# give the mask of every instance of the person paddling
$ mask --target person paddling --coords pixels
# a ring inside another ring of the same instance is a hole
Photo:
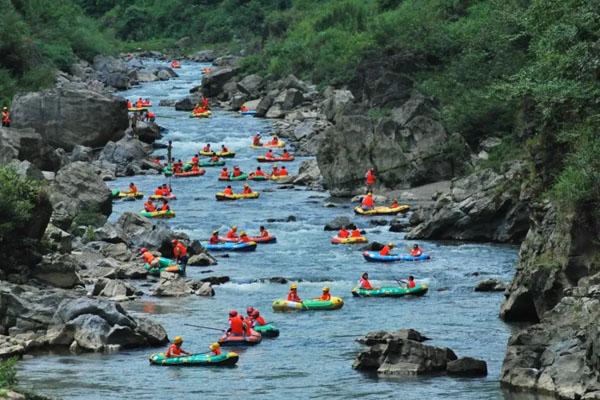
[[[270,234],[263,225],[259,227],[260,237],[265,238],[269,238],[270,236]]]
[[[249,243],[250,241],[250,240],[246,232],[244,231],[243,230],[240,234],[240,237],[239,242],[242,243]]]
[[[165,354],[165,357],[170,358],[179,357],[183,355],[190,355],[192,354],[186,351],[181,348],[183,342],[183,338],[180,336],[176,336],[173,342],[169,347]]]
[[[229,185],[224,189],[223,193],[226,195],[229,195],[230,196],[234,194],[231,185]]]
[[[128,193],[134,195],[138,193],[138,189],[136,185],[132,182],[129,185],[129,189]]]
[[[368,281],[369,276],[367,272],[365,272],[361,277],[359,280],[359,286],[361,289],[370,290],[375,290],[375,289],[371,284],[369,280]]]
[[[257,310],[255,309],[252,313],[252,317],[254,321],[254,324],[258,326],[263,326],[268,324],[262,316],[260,316],[259,310]]]
[[[298,296],[297,291],[297,285],[298,284],[294,283],[290,286],[290,290],[288,294],[287,299],[289,301],[298,302],[302,302],[301,298]]]
[[[210,144],[206,144],[203,148],[203,150],[202,151],[206,153],[212,152],[211,151],[211,149]]]
[[[284,177],[288,176],[288,172],[286,167],[284,166],[282,166],[279,172],[279,175],[277,176]]]
[[[229,179],[229,171],[227,167],[223,167],[220,173],[220,178],[223,179]]]
[[[163,198],[162,199],[162,205],[160,209],[160,211],[161,211],[165,212],[170,211],[170,205],[169,207],[167,199]]]
[[[391,251],[391,249],[395,247],[396,246],[392,243],[387,243],[389,244],[384,245],[382,249],[379,252],[380,256],[386,256],[390,255]]]
[[[149,198],[144,204],[144,208],[146,212],[154,212],[156,211],[156,207],[151,199]]]
[[[262,146],[261,139],[261,137],[260,133],[258,133],[254,135],[253,140],[253,146],[258,146],[256,147]]]
[[[230,230],[227,232],[226,237],[228,239],[239,239],[238,235],[237,234],[237,226],[232,226]]]
[[[146,264],[151,265],[149,266],[154,267],[158,266],[159,262],[159,258],[155,256],[146,248],[141,248],[139,251],[140,256]]]
[[[212,354],[216,356],[221,355],[221,347],[219,343],[215,342],[210,345],[209,348],[211,350]]]
[[[279,145],[279,139],[277,135],[273,135],[271,141],[271,145],[275,146]]]
[[[413,248],[411,250],[410,255],[414,257],[418,257],[422,255],[423,253],[422,249],[420,248],[418,244],[414,244]]]
[[[363,210],[369,210],[374,208],[374,200],[373,195],[371,191],[369,191],[362,199],[362,201],[361,206]]]
[[[362,237],[362,234],[360,230],[355,226],[351,233],[351,237],[355,238]]]
[[[262,170],[260,166],[257,166],[257,167],[254,173],[254,176],[258,177],[259,176],[264,177],[266,176],[264,172]]]
[[[331,300],[330,289],[329,287],[324,287],[322,290],[322,294],[319,298],[319,300],[323,301],[327,301]]]
[[[229,313],[229,327],[226,332],[228,336],[243,336],[246,330],[245,325],[242,319],[238,314],[237,310],[231,310]]]
[[[253,192],[249,185],[248,184],[244,184],[242,194],[252,194]]]
[[[220,240],[219,241],[218,231],[213,231],[211,236],[209,239],[209,244],[219,244]]]
[[[394,198],[390,206],[390,208],[398,208],[400,206],[398,201],[397,198]]]
[[[344,239],[349,237],[349,232],[347,230],[345,226],[342,226],[338,233],[338,237]]]
[[[408,277],[408,281],[406,283],[407,288],[411,289],[416,287],[416,283],[414,278],[415,277],[411,275]]]

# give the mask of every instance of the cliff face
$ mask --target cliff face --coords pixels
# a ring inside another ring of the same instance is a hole
[[[520,321],[535,322],[530,327],[515,334],[510,338],[501,376],[502,385],[514,388],[553,393],[564,399],[600,399],[600,362],[599,333],[597,323],[600,313],[600,261],[597,255],[600,249],[600,219],[592,206],[581,206],[570,212],[558,212],[553,205],[547,202],[532,204],[531,227],[521,247],[517,271],[501,310],[501,317],[507,321]]]
[[[436,112],[431,102],[421,94],[413,94],[409,99],[399,106],[392,109],[384,116],[372,117],[355,105],[347,106],[337,113],[334,126],[326,130],[322,145],[317,154],[318,163],[323,175],[325,187],[335,196],[348,196],[361,192],[364,182],[364,175],[369,168],[375,168],[379,183],[388,188],[403,188],[448,179],[463,169],[465,156],[470,151],[459,134],[450,135],[436,117]]]

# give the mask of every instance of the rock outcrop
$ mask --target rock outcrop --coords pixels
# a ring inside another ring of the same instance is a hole
[[[393,109],[389,115],[378,117],[369,117],[366,108],[357,105],[353,108],[348,107],[336,117],[335,125],[325,131],[325,137],[317,154],[317,158],[324,180],[324,185],[333,196],[350,196],[364,189],[364,174],[372,166],[377,172],[379,184],[388,188],[403,188],[448,179],[463,171],[469,150],[461,136],[457,134],[449,135],[439,121],[430,100],[419,94],[415,94],[400,106]]]
[[[421,216],[422,222],[407,233],[407,238],[414,239],[434,239],[438,240],[449,239],[477,241],[486,241],[510,243],[520,243],[524,238],[529,228],[529,212],[527,198],[527,189],[521,185],[526,175],[526,167],[520,163],[514,163],[503,174],[497,173],[490,169],[485,169],[453,181],[449,192],[440,194],[432,210],[426,210]]]
[[[358,341],[370,347],[359,353],[353,364],[353,369],[372,372],[376,372],[378,376],[398,376],[436,374],[443,373],[466,376],[482,376],[487,374],[487,368],[485,362],[473,359],[458,359],[452,350],[444,347],[440,348],[421,343],[428,339],[416,331],[409,329],[396,332],[371,332]]]
[[[76,144],[92,147],[101,147],[111,140],[118,140],[128,126],[127,108],[125,99],[92,90],[83,84],[67,84],[62,86],[39,92],[28,93],[15,96],[12,104],[13,124],[14,128],[32,128],[39,133],[45,142],[56,148],[62,148],[70,152]]]
[[[64,230],[68,230],[77,216],[96,217],[98,222],[102,222],[112,212],[112,195],[110,190],[97,174],[92,166],[84,162],[74,162],[61,169],[56,175],[50,190],[50,197],[54,210],[52,217],[52,224]]]

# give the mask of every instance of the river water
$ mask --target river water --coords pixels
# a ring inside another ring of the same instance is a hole
[[[215,287],[216,296],[212,298],[191,297],[175,299],[146,297],[124,306],[135,312],[150,313],[165,326],[171,338],[179,334],[185,338],[184,348],[193,352],[208,351],[207,346],[219,337],[218,332],[190,327],[186,323],[225,328],[229,309],[243,310],[250,305],[258,308],[263,316],[281,329],[278,339],[264,339],[260,345],[242,351],[236,368],[165,368],[149,366],[147,357],[154,349],[123,351],[115,354],[47,355],[27,359],[20,363],[19,376],[22,385],[49,396],[70,399],[214,398],[255,396],[260,399],[305,398],[397,398],[403,396],[425,399],[502,399],[498,378],[510,329],[497,316],[503,295],[499,293],[475,293],[472,288],[478,281],[492,276],[507,281],[511,279],[517,255],[516,247],[498,245],[425,242],[420,244],[432,255],[432,260],[424,263],[372,264],[364,261],[356,247],[333,246],[329,243],[330,233],[323,230],[324,223],[340,214],[349,216],[365,229],[370,240],[396,242],[401,248],[412,244],[399,234],[368,224],[368,219],[354,217],[350,203],[343,203],[334,208],[323,207],[328,194],[300,189],[281,189],[269,182],[249,182],[254,189],[262,192],[260,199],[227,203],[215,202],[214,193],[225,188],[217,179],[219,168],[208,169],[204,177],[172,180],[173,188],[178,200],[171,203],[178,217],[164,222],[196,239],[206,239],[212,230],[234,224],[252,233],[262,224],[279,239],[277,244],[260,246],[254,253],[231,253],[229,258],[219,258],[219,264],[209,268],[188,267],[188,277],[195,278],[217,275],[231,276],[231,282]],[[451,347],[458,355],[484,359],[488,362],[489,375],[482,379],[461,379],[442,377],[376,379],[355,371],[350,367],[361,346],[354,340],[372,330],[392,330],[413,327],[432,339],[429,344]],[[171,108],[154,106],[160,124],[168,129],[163,140],[173,140],[175,157],[187,160],[207,142],[214,147],[224,143],[239,154],[227,166],[240,165],[244,171],[256,168],[255,158],[260,152],[249,148],[251,133],[270,131],[270,122],[217,110],[210,119],[193,119]],[[330,286],[332,295],[343,297],[346,305],[339,311],[274,314],[270,306],[272,301],[287,294],[288,286],[263,280],[276,275],[299,281],[299,295],[306,298],[319,296],[322,286]],[[376,285],[392,285],[411,274],[431,285],[427,296],[414,299],[355,299],[350,292],[363,271],[367,271]],[[184,62],[177,79],[146,84],[122,93],[126,98],[149,97],[156,106],[162,98],[182,98],[193,85],[199,84],[202,64]],[[132,178],[142,191],[149,192],[166,180],[158,175],[121,179],[109,183],[112,187],[124,189]],[[115,203],[111,220],[126,211],[140,211],[143,201]],[[295,173],[302,159],[289,164],[290,171]],[[233,183],[235,191],[241,190],[241,183]],[[292,214],[297,221],[284,222]]]

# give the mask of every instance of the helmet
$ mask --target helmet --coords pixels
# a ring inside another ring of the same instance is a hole
[[[218,235],[218,231],[216,230],[211,233],[214,235]]]
[[[247,310],[246,309],[248,315],[250,315],[256,310],[252,307],[248,307]]]
[[[5,106],[4,108],[3,106],[3,110],[8,110],[8,107]]]
[[[177,344],[181,344],[183,342],[183,338],[180,336],[176,336],[173,341],[173,343]]]
[[[237,226],[232,226],[232,228],[231,229],[235,231],[236,229],[237,231]]]
[[[252,314],[251,315],[252,317],[256,317],[260,316],[259,310],[253,310]]]
[[[298,284],[295,283],[291,284],[290,289],[297,289],[297,285]]]
[[[325,292],[329,292],[330,288],[328,287],[323,287],[322,291]]]
[[[414,244],[413,247],[414,249],[415,247],[415,249],[419,247],[418,244]]]
[[[414,276],[410,275],[409,275],[408,279],[410,280],[414,280]]]
[[[220,344],[217,342],[215,342],[213,343],[209,346],[210,351],[211,350],[215,350],[220,348]]]
[[[141,254],[142,254],[148,251],[147,248],[144,247],[140,249],[139,252]]]
[[[173,244],[177,244],[178,242],[178,240],[176,239],[174,239],[170,242]]]
[[[232,310],[229,312],[229,316],[232,317],[234,317],[238,315],[238,312],[236,310]]]
[[[391,243],[391,242],[386,245],[391,248],[395,247],[394,243]]]
[[[240,236],[247,236],[247,233],[245,231],[241,231]]]

